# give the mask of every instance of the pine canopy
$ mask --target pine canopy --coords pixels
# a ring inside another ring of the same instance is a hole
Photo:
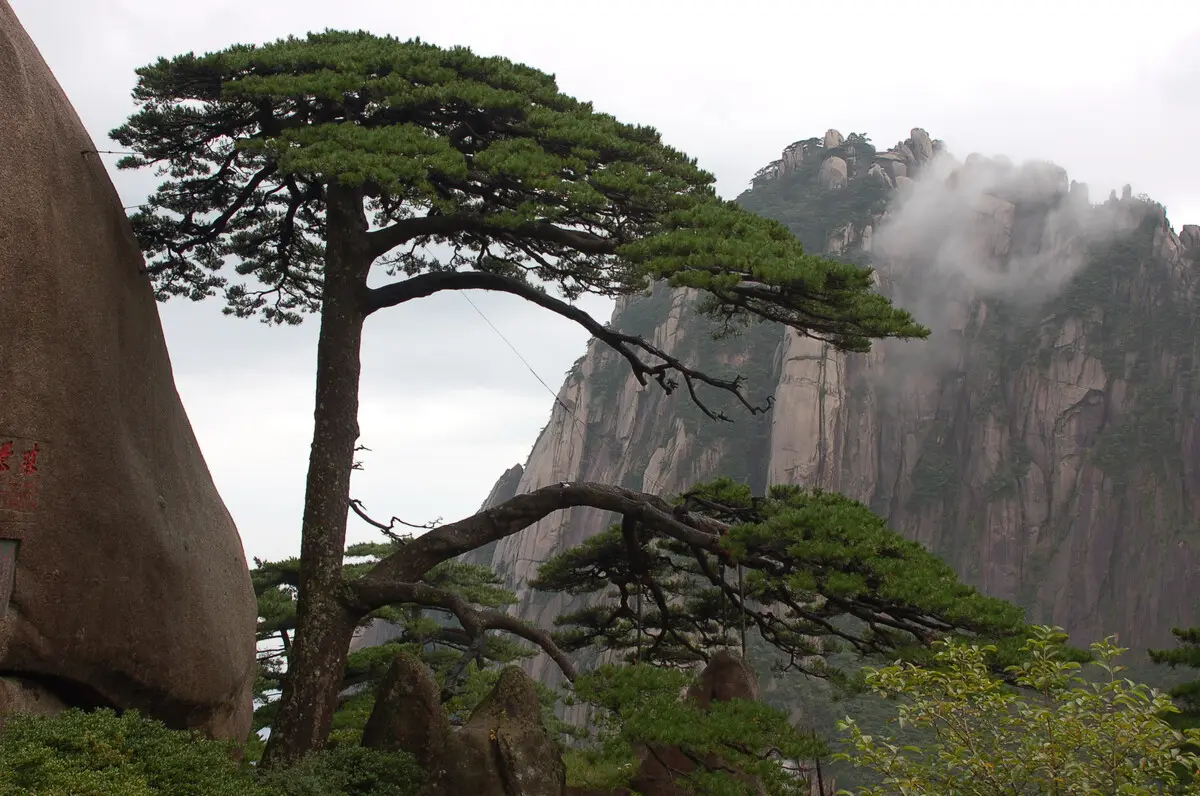
[[[926,330],[874,290],[871,270],[808,255],[785,226],[749,213],[714,193],[714,178],[684,154],[664,144],[655,128],[626,124],[560,92],[553,76],[506,59],[361,32],[329,31],[258,46],[242,45],[200,56],[187,54],[141,68],[133,95],[140,109],[111,137],[136,153],[121,160],[121,169],[157,165],[166,180],[132,219],[160,298],[182,295],[198,300],[223,291],[230,314],[292,324],[319,308],[331,225],[356,226],[359,221],[328,212],[329,187],[348,189],[361,204],[366,257],[396,280],[364,295],[367,312],[444,289],[495,289],[526,294],[553,286],[569,301],[585,293],[613,296],[640,291],[657,278],[708,292],[709,311],[734,327],[752,317],[780,321],[848,350],[866,350],[872,337],[924,337]]]

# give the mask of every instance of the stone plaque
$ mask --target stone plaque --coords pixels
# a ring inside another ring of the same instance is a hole
[[[17,557],[19,541],[12,539],[0,539],[0,619],[5,616],[14,589]]]
[[[36,440],[8,435],[0,435],[0,519],[24,519],[38,510],[42,480],[46,465],[45,443]]]

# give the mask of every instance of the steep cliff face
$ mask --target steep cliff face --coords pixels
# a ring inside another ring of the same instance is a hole
[[[1200,623],[1200,612],[1186,585],[1200,570],[1200,431],[1196,368],[1200,363],[1200,227],[1173,233],[1160,206],[1129,191],[1098,205],[1057,166],[971,157],[959,164],[921,129],[904,142],[878,153],[863,136],[836,133],[794,144],[760,173],[740,201],[750,209],[786,222],[809,249],[876,266],[881,288],[934,330],[928,342],[877,345],[870,355],[843,355],[779,326],[758,325],[736,339],[714,342],[688,291],[656,290],[618,303],[611,322],[711,371],[746,375],[751,396],[775,395],[774,409],[759,417],[728,408],[736,423],[711,422],[684,397],[638,386],[615,355],[593,342],[570,373],[515,488],[518,493],[561,480],[597,480],[668,494],[719,474],[744,479],[759,490],[769,483],[796,483],[836,490],[869,504],[903,534],[926,544],[984,592],[1028,605],[1035,619],[1063,625],[1082,643],[1118,631],[1124,645],[1169,644],[1169,627]],[[555,516],[473,557],[496,567],[519,593],[518,613],[547,626],[567,607],[561,599],[527,589],[539,563],[605,528],[610,518],[593,510]],[[531,663],[535,675],[556,680],[545,660]]]

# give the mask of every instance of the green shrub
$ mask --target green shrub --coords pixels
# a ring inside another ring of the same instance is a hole
[[[6,796],[148,796],[167,794],[174,796],[242,796],[255,793],[256,775],[251,767],[234,759],[231,744],[203,739],[198,733],[171,731],[161,723],[130,711],[119,715],[110,709],[87,712],[72,710],[54,717],[8,716],[0,736],[0,792]]]
[[[264,772],[262,783],[268,796],[410,796],[416,792],[425,777],[411,756],[401,752],[387,752],[346,744],[339,744],[306,759],[297,766],[285,770]]]
[[[84,711],[72,710],[53,717],[12,715],[0,732],[0,796],[274,796],[412,796],[424,778],[412,757],[400,752],[384,752],[347,744],[337,745],[289,769],[261,772],[234,757],[232,744],[204,739],[199,733],[170,730],[160,722],[130,711],[119,715],[112,710]]]
[[[901,664],[867,672],[867,685],[879,695],[901,699],[896,720],[899,726],[929,730],[928,742],[919,747],[864,733],[851,718],[840,723],[851,750],[837,757],[877,773],[884,779],[880,786],[857,789],[859,796],[917,795],[926,796],[1019,796],[1025,794],[1140,794],[1175,793],[1200,794],[1200,786],[1193,780],[1181,786],[1180,773],[1200,768],[1200,757],[1181,751],[1185,744],[1200,741],[1200,730],[1175,731],[1162,717],[1177,710],[1166,695],[1119,676],[1126,669],[1114,662],[1123,651],[1111,639],[1093,645],[1095,680],[1078,675],[1080,665],[1070,659],[1066,635],[1056,628],[1039,627],[1026,646],[1026,660],[1007,669],[1013,687],[992,672],[987,663],[989,648],[957,642],[937,642],[936,666]]]

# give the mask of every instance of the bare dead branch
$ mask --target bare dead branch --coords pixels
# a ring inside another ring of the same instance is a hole
[[[441,522],[441,518],[422,524],[410,523],[394,516],[385,524],[370,517],[366,512],[365,507],[360,500],[351,499],[350,504],[351,509],[359,518],[378,529],[392,540],[404,545],[412,539],[411,535],[402,535],[395,533],[394,529],[397,524],[420,530],[429,530],[435,528]]]

